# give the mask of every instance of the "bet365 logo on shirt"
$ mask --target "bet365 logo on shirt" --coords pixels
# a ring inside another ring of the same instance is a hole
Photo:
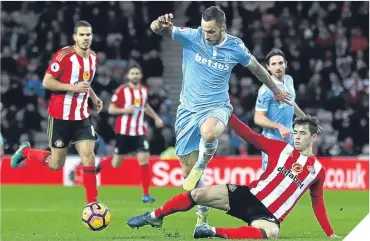
[[[228,71],[230,68],[228,64],[223,64],[210,59],[205,58],[201,56],[198,54],[196,54],[195,60],[199,63],[203,64],[204,65],[208,65],[210,67],[223,71]]]

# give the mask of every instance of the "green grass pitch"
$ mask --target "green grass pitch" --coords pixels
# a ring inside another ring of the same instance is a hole
[[[14,241],[18,240],[29,241],[66,240],[70,241],[85,240],[91,241],[96,240],[132,240],[136,241],[153,240],[171,240],[175,241],[182,240],[193,240],[192,233],[196,218],[196,208],[185,213],[178,213],[165,219],[163,229],[159,230],[147,227],[137,230],[131,230],[126,223],[127,219],[131,217],[153,209],[163,204],[165,200],[183,191],[179,188],[153,188],[151,192],[158,201],[154,204],[141,204],[141,188],[117,187],[99,187],[99,199],[111,209],[112,217],[110,226],[100,232],[91,232],[81,224],[81,214],[85,199],[83,187],[30,186],[1,186],[1,241]],[[369,211],[369,193],[353,191],[325,191],[325,200],[331,222],[337,234],[344,237],[364,218]],[[281,225],[281,240],[314,241],[329,240],[325,235],[314,216],[307,192],[291,213]],[[210,213],[209,224],[220,227],[233,227],[245,225],[242,221],[233,218],[219,211],[213,209]]]

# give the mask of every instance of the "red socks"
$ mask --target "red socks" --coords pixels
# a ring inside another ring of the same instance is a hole
[[[149,187],[151,179],[151,175],[149,169],[149,165],[142,165],[144,166],[140,166],[141,176],[141,182],[143,193],[143,195],[148,195],[149,193]]]
[[[93,166],[84,166],[83,169],[83,183],[86,193],[86,199],[87,203],[96,202],[97,200],[97,182],[96,178],[95,167]]]
[[[266,239],[267,237],[264,231],[258,228],[247,226],[242,226],[244,227],[232,228],[216,228],[216,236],[228,239]]]
[[[49,151],[34,149],[29,147],[25,147],[27,148],[24,148],[22,153],[25,158],[38,163],[47,167],[49,167],[48,164],[51,154]]]
[[[190,192],[186,192],[178,195],[174,197],[165,203],[162,207],[155,210],[154,213],[156,218],[161,218],[177,212],[182,212],[187,211],[194,207],[196,204],[192,198]]]

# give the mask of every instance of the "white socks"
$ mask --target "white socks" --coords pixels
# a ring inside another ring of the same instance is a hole
[[[212,158],[215,153],[217,149],[218,144],[218,140],[216,140],[212,142],[207,142],[202,138],[201,138],[199,146],[199,156],[197,162],[195,163],[195,167],[203,169],[205,169],[206,166]]]
[[[202,214],[206,213],[209,209],[209,207],[200,205],[198,205],[198,211],[201,215]],[[201,188],[205,186],[206,186],[204,181],[203,176],[198,183],[199,184],[195,187],[197,188]]]

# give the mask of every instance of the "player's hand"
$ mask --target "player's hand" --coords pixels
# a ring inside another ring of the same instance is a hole
[[[158,17],[158,27],[163,28],[168,28],[172,26],[173,26],[172,20],[173,18],[173,14],[171,13],[167,14],[166,14]]]
[[[332,234],[332,235],[328,237],[333,238],[343,238],[343,237],[335,235],[336,234]]]
[[[103,107],[103,101],[101,99],[97,98],[93,101],[96,106],[97,110],[97,113],[100,113],[102,111]]]
[[[132,105],[124,109],[124,113],[127,114],[133,114],[133,113],[135,109],[135,105]]]
[[[78,84],[74,85],[73,84],[72,91],[75,92],[80,93],[84,93],[88,91],[90,87],[88,83],[87,85],[85,82],[79,82]]]
[[[282,125],[279,125],[278,129],[280,134],[284,139],[289,137],[291,133],[289,129]]]
[[[158,118],[156,119],[155,120],[155,126],[158,128],[162,128],[164,125],[163,121],[161,120],[163,119]]]
[[[276,94],[275,93],[275,98],[278,102],[282,101],[290,105],[292,105],[291,100],[291,96],[288,92],[284,90],[280,90],[280,92]]]

